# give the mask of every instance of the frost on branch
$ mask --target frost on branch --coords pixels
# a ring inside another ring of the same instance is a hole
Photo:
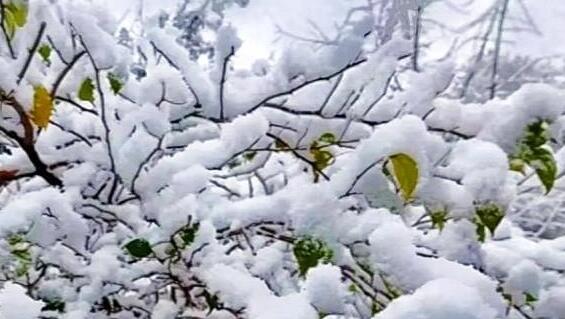
[[[291,43],[266,60],[259,61],[248,71],[233,62],[244,42],[233,24],[214,24],[215,43],[202,43],[197,36],[178,42],[178,30],[167,23],[146,25],[135,41],[126,43],[116,37],[118,25],[92,1],[3,0],[0,9],[2,25],[0,44],[0,318],[195,318],[304,319],[373,318],[377,319],[440,318],[499,319],[564,318],[565,252],[559,220],[563,209],[563,91],[557,86],[530,83],[512,91],[502,84],[488,90],[495,95],[486,100],[457,92],[467,75],[457,63],[458,51],[438,61],[426,57],[422,15],[430,4],[418,1],[382,1],[349,9],[346,19],[337,23],[335,32],[312,40],[278,29]],[[200,16],[210,16],[226,8],[202,6]],[[194,55],[214,51],[213,60],[197,61]],[[553,219],[546,224],[535,223],[548,214]],[[142,61],[143,72],[133,67]],[[500,15],[502,7],[489,8]]]

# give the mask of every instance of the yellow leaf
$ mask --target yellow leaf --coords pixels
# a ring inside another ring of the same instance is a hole
[[[8,38],[12,39],[14,37],[16,29],[22,27],[26,24],[27,20],[28,11],[27,4],[22,1],[14,1],[12,2],[5,3],[4,8],[4,19],[3,19],[5,30],[6,28]]]
[[[7,36],[10,40],[11,39],[13,38],[17,27],[14,16],[12,12],[7,10],[4,10],[4,27],[6,30]]]
[[[398,188],[399,188],[402,196],[405,201],[409,201],[412,197],[416,189],[418,183],[419,177],[419,171],[418,166],[415,160],[409,156],[402,153],[401,153],[390,156],[390,161],[392,165],[394,178]]]
[[[19,27],[23,27],[25,25],[27,21],[28,9],[26,4],[22,2],[23,3],[12,3],[7,6],[8,10],[12,11],[12,12],[14,16],[14,20],[15,24]]]
[[[47,127],[51,116],[53,111],[53,101],[49,91],[42,86],[36,86],[34,89],[34,95],[33,108],[31,112],[32,118],[33,123],[42,129]]]

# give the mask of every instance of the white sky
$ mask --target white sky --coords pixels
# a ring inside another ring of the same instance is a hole
[[[275,36],[275,23],[283,26],[289,31],[307,34],[309,20],[316,22],[321,27],[326,30],[330,30],[333,22],[342,18],[346,11],[344,8],[358,0],[250,0],[250,4],[247,8],[231,10],[226,18],[238,29],[239,35],[243,40],[243,45],[236,57],[236,62],[244,63],[260,58],[267,58],[271,52],[277,48],[277,44],[273,43]],[[565,54],[565,0],[523,0],[529,8],[530,12],[543,34],[541,37],[528,34],[519,34],[513,39],[515,43],[503,46],[504,50],[536,56],[545,56],[557,54]],[[105,4],[114,15],[119,16],[128,11],[135,12],[140,2],[143,1],[145,14],[150,15],[164,8],[174,6],[178,0],[93,0]],[[430,14],[436,19],[450,25],[456,25],[465,21],[480,11],[480,7],[486,7],[495,0],[477,0],[475,10],[471,10],[470,15],[459,15],[450,11],[440,10],[443,5],[440,0]],[[511,5],[516,6],[519,0],[511,0]],[[466,2],[469,0],[451,0],[451,2]]]

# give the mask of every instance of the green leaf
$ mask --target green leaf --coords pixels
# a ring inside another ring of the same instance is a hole
[[[509,163],[510,169],[512,171],[518,172],[524,174],[525,170],[525,164],[526,164],[522,159],[516,158],[512,158]]]
[[[42,58],[45,62],[50,63],[50,56],[52,51],[51,47],[47,44],[42,44],[38,49],[38,53]]]
[[[56,298],[58,299],[46,300],[42,300],[45,304],[41,310],[44,311],[56,311],[62,314],[65,310],[66,305],[65,302],[60,299]]]
[[[195,225],[185,227],[181,233],[181,237],[185,245],[187,246],[191,245],[194,241],[196,237],[197,233],[199,229],[199,225],[198,223],[194,224]]]
[[[541,147],[549,141],[549,135],[548,124],[544,121],[540,120],[530,124],[526,127],[526,131],[524,136],[522,140],[522,143],[533,149],[534,148]]]
[[[143,258],[148,256],[152,254],[152,249],[148,241],[144,239],[135,239],[129,242],[124,246],[128,253],[134,257],[139,258]]]
[[[495,230],[502,220],[504,216],[504,212],[495,204],[487,204],[476,208],[475,212],[478,219],[478,222],[489,230],[491,234],[494,234]]]
[[[417,186],[419,178],[419,171],[417,163],[415,160],[406,154],[402,153],[398,153],[389,157],[390,162],[392,165],[392,170],[395,182],[401,193],[404,200],[407,201],[411,200],[413,196]]]
[[[551,151],[545,147],[550,137],[548,124],[544,121],[540,120],[528,125],[523,136],[518,145],[517,152],[511,156],[510,166],[512,170],[516,170],[523,169],[523,164],[527,164],[535,170],[538,177],[546,190],[546,194],[550,192],[554,184],[557,174],[557,166],[555,160]]]
[[[333,257],[333,252],[323,241],[309,237],[303,237],[295,242],[293,250],[294,255],[297,261],[300,275],[304,276],[310,268],[317,266],[320,263],[330,263]]]
[[[218,296],[214,294],[214,295],[211,294],[206,290],[205,289],[203,294],[206,302],[210,311],[211,313],[211,311],[219,308],[220,302]]]
[[[534,150],[533,160],[529,163],[535,170],[538,177],[544,186],[546,190],[546,194],[550,192],[554,184],[557,177],[557,165],[552,153],[548,150],[544,148],[539,148]]]
[[[284,151],[289,151],[290,149],[289,145],[284,141],[281,139],[276,139],[275,142],[275,147],[277,150]]]
[[[503,293],[501,294],[504,299],[511,305],[513,304],[513,299],[511,294],[505,293]]]
[[[373,316],[379,313],[383,310],[381,306],[376,302],[373,302],[371,306],[371,315]]]
[[[7,241],[10,247],[10,251],[11,255],[15,258],[17,265],[15,271],[16,276],[19,277],[23,276],[27,274],[32,263],[32,258],[30,250],[30,245],[23,235],[19,234],[16,234],[9,237]]]
[[[479,222],[475,222],[476,226],[476,231],[477,237],[479,242],[484,243],[486,238],[486,228],[483,224]]]
[[[327,144],[335,144],[337,139],[336,140],[336,136],[332,133],[330,132],[326,132],[320,136],[319,141],[324,143]]]
[[[448,213],[445,211],[438,211],[430,213],[430,217],[432,222],[432,228],[436,228],[440,230],[440,231],[443,230],[448,218]]]
[[[16,29],[24,26],[27,20],[27,13],[28,11],[26,3],[22,1],[14,1],[4,4],[4,26],[6,30],[7,34],[10,39],[14,37]]]
[[[119,77],[113,73],[108,73],[107,78],[110,84],[111,89],[114,94],[118,94],[120,92],[124,85]]]
[[[258,152],[252,151],[248,152],[245,152],[243,156],[246,161],[251,161],[256,157],[257,153]]]
[[[314,163],[316,167],[318,170],[322,170],[326,168],[331,165],[334,159],[334,158],[333,154],[326,150],[317,150],[311,152],[314,158]]]
[[[13,13],[6,9],[4,11],[4,27],[6,30],[7,36],[10,40],[14,37],[17,25],[16,26],[15,19]]]
[[[539,300],[535,296],[530,293],[526,293],[528,292],[524,293],[525,297],[525,304],[531,307],[535,306],[533,305]]]
[[[331,152],[321,147],[318,141],[313,141],[310,146],[309,150],[311,155],[313,158],[313,164],[315,168],[314,175],[314,181],[317,182],[319,177],[319,172],[322,171],[333,163],[335,158]]]
[[[94,89],[95,87],[91,78],[86,78],[81,84],[78,92],[78,96],[80,100],[92,102],[94,101]]]

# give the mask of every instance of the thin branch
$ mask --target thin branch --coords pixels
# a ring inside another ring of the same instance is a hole
[[[355,177],[351,185],[350,186],[343,195],[340,196],[340,198],[343,198],[348,196],[351,195],[351,192],[355,187],[362,177],[366,174],[373,168],[377,165],[382,162],[382,159],[379,159],[368,166]]]
[[[110,163],[110,170],[114,176],[108,198],[108,202],[112,202],[115,192],[117,188],[119,177],[116,170],[116,163],[114,158],[110,136],[110,130],[108,122],[106,106],[104,93],[102,89],[102,85],[100,77],[100,71],[93,56],[92,55],[82,37],[80,37],[80,41],[86,52],[90,60],[95,72],[95,76],[96,86],[98,93],[100,101],[100,108],[101,112],[100,117],[104,128],[105,134],[105,142],[107,150]]]
[[[46,26],[46,22],[42,22],[39,29],[38,33],[33,43],[31,48],[29,50],[28,55],[24,64],[21,70],[18,75],[17,84],[20,84],[21,80],[24,78],[25,74],[29,68],[29,67],[42,38],[45,31]]]
[[[413,42],[412,68],[415,72],[419,72],[418,62],[419,54],[419,49],[420,37],[421,33],[422,21],[423,5],[418,5],[416,13],[415,22],[415,30]]]
[[[297,91],[305,87],[318,82],[328,81],[350,69],[351,69],[366,62],[366,59],[361,59],[349,64],[334,72],[327,75],[304,81],[304,82],[291,88],[286,91],[280,92],[266,97],[250,109],[248,112],[249,113],[259,108],[264,104],[276,98],[292,94]]]
[[[8,48],[10,55],[12,59],[16,59],[15,53],[12,46],[8,32],[6,29],[5,24],[5,15],[6,9],[4,4],[2,0],[0,0],[0,27],[4,36],[6,44]]]
[[[171,66],[181,72],[183,80],[188,89],[194,97],[196,106],[197,105],[201,105],[200,100],[196,92],[192,87],[188,81],[188,80],[181,71],[178,65],[162,50],[152,41],[150,43],[156,52],[160,54]]]
[[[49,123],[54,126],[58,128],[62,131],[70,134],[76,137],[80,140],[87,144],[88,146],[92,147],[92,144],[87,138],[76,132],[74,130],[68,129],[57,123],[51,120],[50,119]]]
[[[325,108],[328,104],[331,99],[335,93],[341,82],[344,76],[344,73],[341,73],[337,78],[329,92],[326,96],[325,100],[323,102],[318,110],[318,113],[322,114]]]
[[[291,147],[288,143],[277,136],[274,135],[270,133],[265,134],[271,138],[280,143],[287,149],[291,152],[298,158],[308,164],[313,170],[315,172],[319,174],[326,180],[330,180],[328,176],[320,169],[318,168],[316,164],[302,155]]]
[[[493,30],[496,20],[496,14],[492,14],[489,24],[485,33],[482,38],[481,46],[469,73],[468,73],[463,82],[462,89],[460,95],[460,99],[466,96],[469,87],[477,71],[476,70],[483,58],[485,53],[489,38]]]
[[[66,76],[77,62],[80,58],[86,54],[86,51],[81,51],[81,52],[74,56],[70,63],[68,63],[64,69],[61,72],[56,79],[52,87],[51,94],[51,96],[55,97],[57,93],[57,91]]]
[[[225,113],[224,106],[224,101],[225,85],[227,69],[228,64],[230,59],[235,53],[235,49],[232,45],[230,52],[223,60],[222,71],[220,82],[219,102],[220,106],[220,120],[223,121],[224,119],[224,111]]]
[[[98,112],[95,110],[87,108],[81,105],[73,100],[72,99],[60,96],[54,96],[55,99],[59,101],[68,103],[76,107],[82,111],[85,112],[90,113],[94,115],[98,116]]]
[[[497,84],[497,78],[499,63],[502,40],[504,28],[504,24],[506,17],[507,9],[508,11],[509,0],[503,0],[502,8],[501,8],[499,16],[495,46],[494,59],[492,68],[491,79],[490,96],[489,94],[490,100],[494,98],[496,94]]]

